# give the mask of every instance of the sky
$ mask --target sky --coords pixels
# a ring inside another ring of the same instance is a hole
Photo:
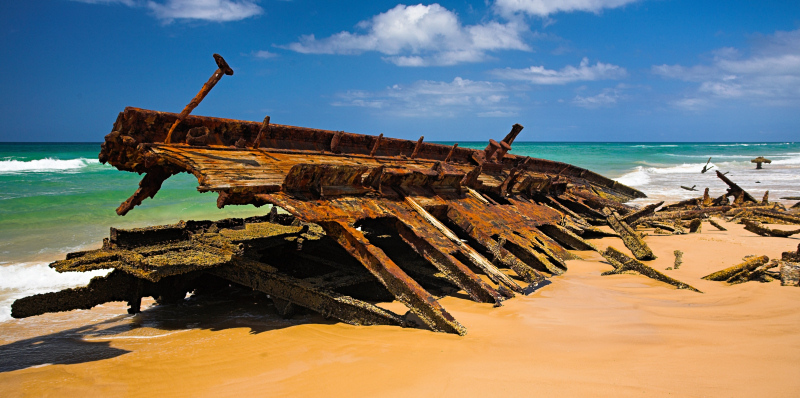
[[[424,136],[426,141],[483,141],[503,138],[515,122],[525,126],[519,141],[800,142],[800,1],[674,0],[459,0],[416,4],[393,1],[227,0],[8,0],[0,2],[0,49],[5,60],[0,77],[0,142],[100,142],[125,106],[179,113],[216,69],[212,53],[221,53],[235,73],[224,77],[192,114],[258,121],[270,114],[273,123],[412,139]]]

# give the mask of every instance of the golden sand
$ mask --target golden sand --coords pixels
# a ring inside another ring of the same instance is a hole
[[[388,396],[485,397],[512,394],[526,396],[663,396],[767,397],[798,396],[800,381],[800,288],[780,286],[779,282],[731,285],[699,279],[704,275],[742,261],[743,256],[753,254],[779,258],[782,251],[796,250],[800,238],[764,238],[743,230],[740,225],[726,224],[727,232],[704,228],[703,233],[677,236],[648,236],[647,241],[659,259],[647,263],[672,277],[697,287],[705,294],[682,290],[633,274],[601,276],[600,272],[611,269],[596,252],[575,252],[585,259],[568,261],[569,271],[529,296],[518,296],[498,308],[456,297],[443,298],[440,303],[469,330],[465,337],[421,330],[379,326],[355,327],[308,315],[292,322],[259,311],[258,303],[236,302],[237,309],[227,305],[154,307],[136,316],[125,316],[122,303],[107,304],[88,311],[54,314],[0,323],[0,396],[131,396],[287,396]],[[624,250],[620,239],[606,238],[594,241],[601,250],[610,245]],[[664,270],[673,265],[675,249],[684,251],[682,266],[677,270]]]

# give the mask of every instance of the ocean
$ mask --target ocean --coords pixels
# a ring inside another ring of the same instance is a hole
[[[196,192],[197,180],[189,174],[180,174],[167,180],[155,198],[147,200],[124,217],[116,216],[115,209],[137,189],[141,176],[100,164],[97,158],[100,143],[0,143],[0,322],[10,320],[10,304],[19,297],[87,284],[92,277],[106,274],[104,270],[81,274],[58,274],[46,265],[62,258],[68,252],[99,247],[110,227],[127,228],[170,223],[192,219],[216,219],[264,214],[269,207],[229,206],[221,210],[216,208],[216,194]],[[758,199],[769,189],[771,201],[788,196],[800,196],[800,143],[589,143],[517,142],[512,150],[514,154],[561,161],[591,170],[643,191],[649,198],[635,200],[634,204],[644,204],[664,200],[669,202],[700,196],[705,187],[709,187],[713,197],[724,193],[726,185],[715,176],[714,170],[728,172],[727,176]],[[762,155],[773,161],[758,171],[749,160]],[[460,143],[461,147],[483,148],[487,143]],[[711,172],[700,174],[710,157]],[[696,186],[697,192],[684,190],[680,186]],[[783,200],[787,205],[796,201]]]

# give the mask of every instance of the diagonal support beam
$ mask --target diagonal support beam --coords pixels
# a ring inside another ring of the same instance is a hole
[[[453,333],[461,335],[466,335],[466,328],[462,325],[440,305],[436,299],[403,271],[380,249],[369,243],[368,239],[362,233],[346,223],[339,221],[328,221],[320,223],[325,232],[365,266],[397,299],[405,305],[434,331]]]
[[[413,199],[407,196],[405,200],[411,207],[415,211],[426,221],[432,225],[446,236],[449,240],[455,244],[459,251],[467,257],[473,264],[479,268],[495,283],[508,288],[519,293],[523,292],[522,288],[508,276],[500,271],[497,267],[473,248],[466,244],[453,232],[427,211]]]
[[[398,220],[396,226],[399,236],[419,254],[444,274],[447,278],[466,292],[474,301],[487,303],[494,302],[497,306],[504,300],[503,296],[488,284],[482,280],[466,266],[446,251],[443,246],[428,233],[422,233],[423,229],[412,223],[407,224],[403,221]]]
[[[504,247],[520,259],[531,266],[540,271],[548,272],[554,275],[564,274],[564,270],[549,260],[546,254],[542,254],[531,248],[531,242],[515,234],[508,234],[501,237],[506,241]]]
[[[540,273],[527,264],[522,261],[507,250],[500,244],[471,224],[470,221],[459,212],[452,207],[446,212],[446,217],[452,222],[457,225],[466,233],[486,249],[494,256],[496,261],[513,270],[528,283],[537,283],[542,281],[546,278]]]

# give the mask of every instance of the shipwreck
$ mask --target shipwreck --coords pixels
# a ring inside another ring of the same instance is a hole
[[[115,211],[122,216],[156,194],[165,180],[178,173],[190,173],[198,179],[198,191],[217,193],[217,206],[242,205],[269,206],[262,217],[213,221],[186,221],[178,224],[126,230],[112,228],[101,249],[73,253],[50,266],[60,272],[114,269],[107,276],[94,278],[87,286],[18,299],[12,306],[12,316],[19,318],[57,311],[88,308],[110,301],[127,301],[130,313],[140,312],[141,298],[152,296],[160,303],[180,302],[190,292],[212,291],[216,286],[234,284],[268,294],[279,311],[287,316],[300,307],[352,324],[420,325],[436,331],[465,335],[466,329],[435,298],[460,291],[474,301],[499,306],[505,300],[524,293],[567,269],[565,261],[577,257],[569,250],[598,250],[586,239],[613,234],[597,225],[611,225],[628,242],[644,244],[628,224],[653,212],[653,207],[639,211],[623,203],[645,196],[642,192],[585,169],[560,162],[515,155],[509,151],[523,128],[516,123],[500,141],[490,140],[484,150],[417,141],[274,124],[268,118],[257,122],[188,115],[222,76],[233,73],[221,57],[215,56],[219,68],[181,115],[129,107],[121,112],[101,147],[99,160],[120,170],[144,175],[137,190]],[[376,305],[393,299],[405,304],[410,312],[400,315]],[[647,247],[632,251],[638,259],[653,258]]]

